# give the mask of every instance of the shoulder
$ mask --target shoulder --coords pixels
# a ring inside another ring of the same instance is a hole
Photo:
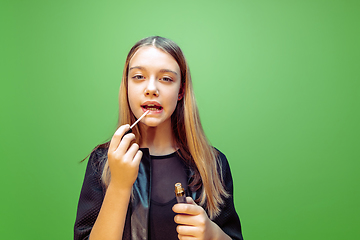
[[[103,147],[99,146],[101,147],[97,147],[91,152],[88,163],[88,168],[90,168],[91,167],[93,171],[97,172],[101,170],[102,169],[104,164],[106,163],[107,159],[108,148],[107,147]]]
[[[222,161],[227,162],[227,159],[224,153],[223,153],[218,149],[215,147],[213,147],[213,148],[217,154],[219,159]]]
[[[109,147],[103,147],[99,146],[95,148],[94,149],[91,154],[90,159],[93,158],[95,160],[104,156],[107,156],[108,148]]]
[[[218,167],[218,171],[221,175],[221,178],[225,188],[228,193],[233,194],[233,181],[229,163],[225,155],[219,150],[215,148],[213,149],[215,149],[217,153]]]
[[[227,159],[224,153],[223,153],[219,150],[217,148],[213,147],[217,155],[217,158],[220,169],[222,169],[222,173],[230,172],[230,167]]]

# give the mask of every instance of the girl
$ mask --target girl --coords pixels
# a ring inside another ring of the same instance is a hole
[[[178,45],[168,39],[156,36],[142,39],[133,46],[126,59],[119,95],[119,127],[110,141],[95,148],[91,154],[87,167],[78,205],[74,239],[108,240],[115,239],[159,239],[242,239],[240,222],[233,203],[233,184],[228,162],[223,154],[209,145],[202,128],[194,96],[189,68],[182,52]],[[185,186],[187,194],[187,203],[176,203],[174,184],[178,182]],[[132,129],[132,133],[126,134],[131,125],[149,109],[148,114]]]

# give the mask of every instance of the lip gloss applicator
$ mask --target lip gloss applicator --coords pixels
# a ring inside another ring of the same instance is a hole
[[[125,132],[122,138],[127,134],[132,132],[132,128],[144,117],[151,111],[149,110],[147,110],[136,122],[131,125],[129,130]]]

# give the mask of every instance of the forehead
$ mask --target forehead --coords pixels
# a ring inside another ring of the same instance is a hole
[[[176,61],[170,54],[165,52],[162,50],[152,46],[147,46],[139,48],[130,60],[129,64],[129,68],[141,66],[147,69],[161,70],[162,69],[169,69],[178,72],[180,75],[180,70],[179,66]]]

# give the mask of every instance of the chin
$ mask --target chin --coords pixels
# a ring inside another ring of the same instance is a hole
[[[143,122],[144,126],[147,127],[154,128],[159,126],[162,122],[154,121],[147,121]]]

